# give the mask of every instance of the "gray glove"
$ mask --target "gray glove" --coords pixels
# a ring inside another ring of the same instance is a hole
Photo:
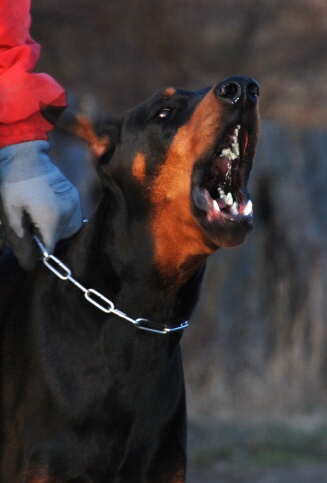
[[[52,163],[48,156],[49,144],[45,141],[31,141],[0,148],[0,182],[1,210],[0,217],[4,226],[8,243],[13,250],[21,267],[29,270],[33,268],[39,255],[34,241],[31,236],[31,226],[40,235],[48,252],[52,253],[57,240],[71,236],[82,226],[82,215],[78,193],[74,187]]]

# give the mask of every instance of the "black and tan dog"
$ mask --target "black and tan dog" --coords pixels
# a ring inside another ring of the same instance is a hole
[[[165,330],[181,328],[193,311],[207,257],[219,248],[240,245],[252,227],[252,206],[247,188],[258,136],[258,86],[253,79],[239,76],[228,78],[214,87],[194,92],[170,88],[158,93],[118,120],[101,123],[94,130],[86,119],[78,115],[70,128],[87,139],[96,158],[103,187],[103,196],[92,218],[73,239],[57,248],[56,256],[70,268],[75,279],[85,287],[91,287],[112,301],[116,308],[132,319],[141,319],[140,326],[164,333],[147,332],[112,313],[106,313],[89,303],[74,284],[61,280],[41,263],[31,272],[20,271],[11,255],[5,257],[5,276],[0,288],[1,352],[1,433],[0,463],[1,483],[87,483],[181,483],[185,481],[186,456],[185,451],[186,430],[184,384],[179,345],[182,330]]]

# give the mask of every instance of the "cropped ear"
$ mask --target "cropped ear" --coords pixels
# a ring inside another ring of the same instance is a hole
[[[57,125],[62,129],[82,139],[87,142],[93,155],[97,162],[105,153],[105,152],[112,148],[112,141],[110,138],[109,133],[101,133],[101,135],[96,133],[94,126],[90,119],[86,116],[70,109],[66,109],[60,116]]]

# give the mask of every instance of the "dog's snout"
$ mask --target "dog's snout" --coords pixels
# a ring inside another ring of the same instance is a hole
[[[215,87],[215,93],[217,97],[223,99],[231,104],[235,105],[239,105],[246,108],[253,106],[257,103],[259,96],[259,86],[257,82],[253,79],[249,77],[239,76],[234,76],[225,79],[221,82]]]

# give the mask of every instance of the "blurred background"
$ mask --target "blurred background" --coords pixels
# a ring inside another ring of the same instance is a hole
[[[327,192],[327,0],[32,0],[33,36],[43,47],[39,70],[51,74],[67,89],[71,105],[95,118],[106,113],[122,113],[161,88],[172,85],[192,89],[211,85],[232,74],[245,74],[256,78],[261,87],[262,133],[250,186],[255,212],[255,228],[241,248],[217,252],[209,262],[200,300],[183,341],[183,350],[188,393],[190,465],[188,483],[306,483],[327,482],[327,269]],[[85,146],[61,133],[53,133],[52,138],[52,156],[80,188],[86,214],[91,212],[98,192],[96,178],[89,163]]]

